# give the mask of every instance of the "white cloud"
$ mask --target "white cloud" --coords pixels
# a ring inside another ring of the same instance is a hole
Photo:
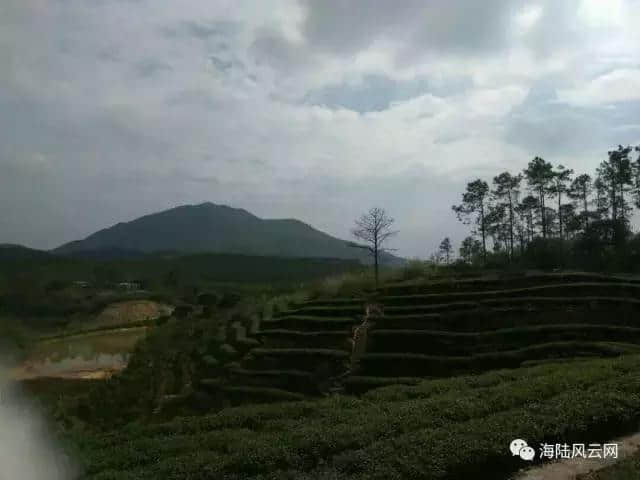
[[[588,82],[583,83],[573,89],[558,90],[558,100],[577,105],[608,105],[628,101],[640,100],[640,69],[618,69],[602,75]]]
[[[578,6],[573,0],[491,0],[473,9],[466,0],[443,2],[406,1],[399,6],[382,0],[344,3],[285,0],[262,2],[227,0],[172,0],[30,2],[5,0],[0,5],[0,132],[0,231],[7,240],[49,248],[113,223],[181,203],[209,200],[243,207],[269,217],[297,217],[341,235],[348,235],[352,217],[371,204],[388,204],[403,234],[396,241],[402,255],[427,254],[426,245],[437,243],[443,232],[460,230],[449,209],[467,180],[475,175],[493,176],[500,169],[519,169],[539,150],[569,165],[590,169],[597,160],[584,151],[582,137],[589,137],[589,148],[605,152],[611,144],[631,142],[637,120],[632,112],[617,108],[618,117],[603,119],[604,105],[637,100],[640,89],[637,61],[640,50],[638,1],[619,1],[607,12],[596,0]],[[335,102],[327,106],[308,100],[308,93],[331,90]],[[580,135],[558,134],[566,118],[580,127]],[[362,92],[381,97],[363,106]],[[371,77],[385,80],[371,88]]]

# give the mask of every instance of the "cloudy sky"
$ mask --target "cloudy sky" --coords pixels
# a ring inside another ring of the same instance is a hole
[[[581,171],[592,171],[611,146],[640,142],[640,0],[397,0],[0,0],[0,240],[46,249],[87,235],[97,229],[180,204],[210,201],[244,208],[262,217],[295,217],[337,236],[347,238],[354,218],[372,205],[384,206],[395,219],[400,233],[393,244],[405,256],[429,256],[445,234],[459,241],[465,232],[450,210],[467,181],[479,175],[487,179],[506,169],[518,171],[536,154]]]

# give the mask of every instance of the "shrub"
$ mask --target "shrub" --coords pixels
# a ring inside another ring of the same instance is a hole
[[[357,323],[356,319],[348,317],[331,317],[319,316],[319,317],[300,315],[293,315],[280,317],[269,321],[262,321],[261,328],[266,329],[313,330],[313,331],[326,330],[344,330]]]
[[[361,370],[358,374],[377,376],[416,376],[434,376],[439,377],[504,368],[518,368],[524,361],[551,358],[561,358],[585,356],[616,356],[627,353],[640,351],[640,346],[622,343],[588,342],[572,341],[574,342],[558,342],[539,344],[515,350],[475,354],[467,356],[447,356],[427,355],[412,353],[367,353],[360,358]]]
[[[403,280],[415,280],[415,279],[428,277],[433,271],[430,264],[418,259],[411,259],[402,269],[399,277]]]
[[[586,341],[640,343],[640,328],[610,325],[568,324],[570,325],[544,325],[519,327],[481,332],[453,332],[422,330],[376,329],[370,332],[367,351],[371,353],[427,353],[433,355],[467,355],[485,352],[498,352],[558,341]]]

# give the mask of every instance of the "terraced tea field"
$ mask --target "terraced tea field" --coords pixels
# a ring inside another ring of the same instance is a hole
[[[247,328],[235,322],[222,326],[220,338],[209,337],[187,349],[199,362],[188,388],[167,391],[152,420],[121,424],[104,434],[92,430],[67,434],[82,465],[81,480],[207,479],[288,479],[321,480],[344,478],[349,480],[423,478],[433,480],[487,479],[504,480],[530,464],[510,454],[507,446],[517,437],[537,446],[542,443],[601,443],[636,432],[640,416],[640,283],[620,278],[574,274],[528,276],[511,279],[386,285],[359,298],[325,298],[292,303],[264,315]],[[200,407],[183,414],[179,407],[200,401]]]
[[[289,305],[287,309],[263,320],[252,338],[258,345],[248,350],[243,358],[224,371],[222,380],[209,380],[209,388],[213,384],[221,388],[264,394],[261,399],[293,399],[322,394],[346,392],[360,394],[372,388],[392,384],[414,384],[425,378],[447,377],[504,368],[515,368],[551,361],[565,361],[586,357],[602,358],[640,352],[640,281],[599,275],[575,273],[520,276],[515,278],[390,284],[359,298],[316,299]],[[378,311],[365,316],[366,307],[373,304],[379,305]],[[353,339],[356,329],[359,337],[355,344]],[[366,328],[358,328],[366,318]]]
[[[508,447],[513,438],[524,438],[532,445],[562,442],[601,443],[636,428],[640,417],[640,354],[613,359],[588,360],[490,372],[479,375],[424,381],[415,386],[394,385],[370,391],[360,398],[343,395],[311,400],[229,408],[208,416],[178,418],[166,423],[146,425],[135,424],[104,435],[83,436],[76,441],[79,456],[84,459],[82,480],[209,479],[290,479],[321,480],[342,478],[356,480],[422,478],[432,480],[505,479],[528,464],[510,454]]]

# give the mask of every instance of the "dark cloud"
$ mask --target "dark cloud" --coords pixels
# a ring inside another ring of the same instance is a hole
[[[172,71],[172,67],[166,62],[154,59],[146,59],[139,62],[135,65],[135,70],[137,75],[141,77],[152,77],[158,74],[165,72]]]
[[[283,34],[275,29],[263,28],[257,34],[248,51],[258,66],[265,64],[275,69],[285,75],[293,73],[303,68],[309,67],[313,64],[313,60],[303,46],[294,44],[285,38]]]
[[[235,35],[243,28],[237,22],[220,20],[204,21],[195,20],[191,21],[185,21],[175,25],[162,27],[160,32],[169,37],[188,36],[203,40],[209,39],[213,37],[218,38],[230,37]]]
[[[555,92],[560,80],[555,85],[549,79],[532,88],[526,100],[506,118],[505,140],[522,147],[532,153],[547,155],[551,158],[558,155],[579,157],[581,155],[606,152],[608,148],[615,145],[633,143],[640,139],[640,124],[637,119],[637,113],[640,109],[640,101],[632,101],[622,102],[614,106],[575,106],[560,101]]]
[[[375,204],[389,209],[401,233],[393,242],[403,255],[428,255],[446,234],[459,241],[466,232],[450,212],[466,182],[478,175],[489,179],[501,169],[519,170],[535,154],[589,171],[607,150],[618,143],[640,143],[637,91],[623,88],[638,70],[637,1],[581,2],[590,9],[586,23],[572,0],[539,0],[532,16],[525,0],[409,0],[398,2],[383,0],[282,0],[247,4],[243,2],[91,0],[25,1],[0,0],[0,240],[50,248],[115,223],[180,204],[210,201],[245,208],[264,217],[296,217],[338,236],[348,237],[353,218]],[[606,89],[609,85],[623,86],[611,97]],[[602,74],[622,72],[599,82]]]
[[[122,60],[122,55],[121,51],[119,47],[115,45],[110,46],[100,50],[97,54],[97,59],[108,62],[118,62]]]
[[[223,60],[215,56],[210,56],[209,58],[213,66],[218,70],[225,71],[231,69],[233,65],[233,61],[229,61]]]
[[[449,132],[435,138],[434,143],[438,144],[442,144],[444,145],[465,139],[469,136],[467,132]]]
[[[488,0],[480,2],[471,2],[464,0],[453,0],[446,2],[434,0],[408,0],[400,2],[391,2],[384,0],[357,0],[346,2],[327,2],[323,0],[307,0],[306,4],[309,12],[304,26],[304,32],[312,46],[342,53],[355,52],[373,45],[376,41],[383,40],[403,43],[402,57],[422,56],[425,52],[456,53],[471,53],[506,48],[505,41],[508,32],[508,23],[513,13],[523,2],[516,0]]]

